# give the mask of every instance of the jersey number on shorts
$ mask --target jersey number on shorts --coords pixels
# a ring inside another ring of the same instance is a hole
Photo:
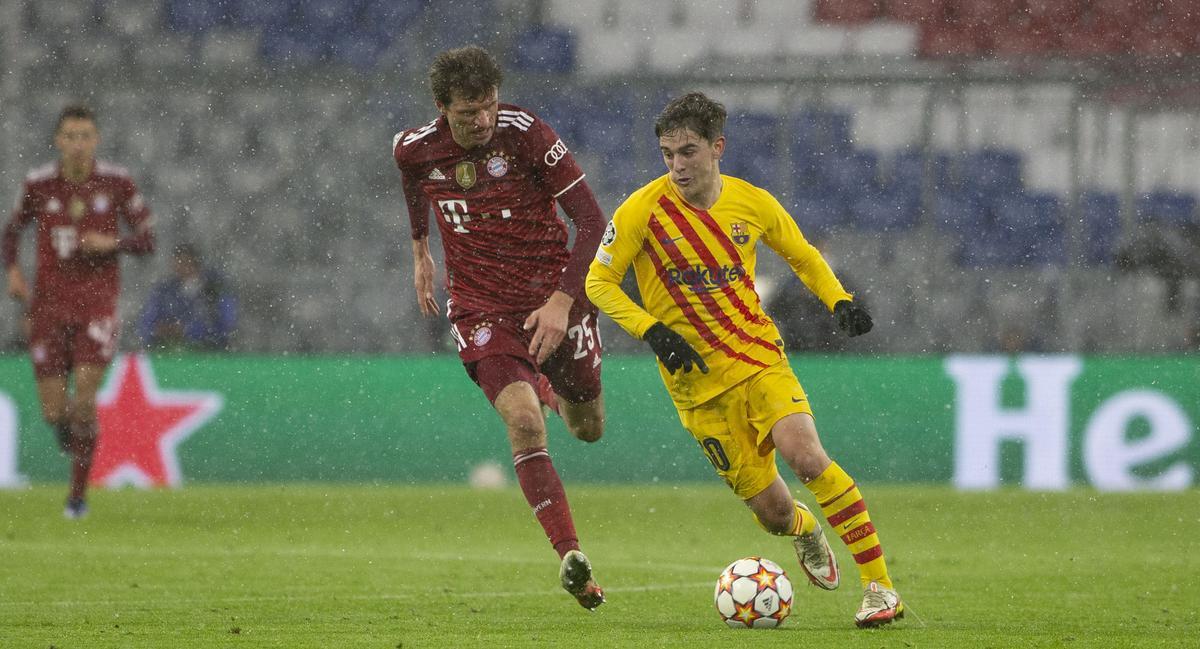
[[[568,337],[575,343],[574,359],[580,359],[589,355],[598,345],[599,332],[589,326],[590,314],[584,316],[579,324],[570,327],[567,332]]]
[[[719,440],[715,438],[710,437],[704,439],[701,444],[706,455],[714,467],[720,471],[727,471],[732,466]]]
[[[450,200],[439,200],[438,205],[443,217],[447,223],[452,224],[454,232],[463,233],[470,232],[464,225],[472,220],[493,218],[497,216],[490,213],[470,214],[465,200],[457,199]],[[500,210],[499,218],[508,219],[512,217],[511,209],[505,208]]]
[[[70,258],[77,248],[79,242],[76,228],[72,226],[56,226],[51,229],[51,243],[59,259],[65,259]]]

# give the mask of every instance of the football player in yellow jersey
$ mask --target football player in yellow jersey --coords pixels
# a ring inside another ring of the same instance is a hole
[[[654,123],[668,173],[631,194],[615,213],[589,271],[586,288],[589,299],[634,337],[647,341],[660,361],[660,374],[678,410],[683,426],[693,435],[717,471],[768,533],[791,536],[801,565],[813,585],[832,591],[840,582],[836,558],[814,513],[794,498],[775,466],[775,450],[814,496],[828,523],[854,554],[865,596],[854,620],[859,627],[880,626],[904,615],[904,608],[888,574],[879,540],[855,481],[825,454],[807,398],[789,365],[777,328],[762,308],[754,283],[757,245],[760,240],[786,260],[802,281],[830,308],[840,327],[852,337],[868,332],[873,324],[867,311],[847,293],[819,252],[805,240],[796,223],[771,194],[742,180],[720,174],[719,161],[725,148],[723,105],[695,91],[669,102]],[[632,264],[645,309],[623,292],[619,284]]]

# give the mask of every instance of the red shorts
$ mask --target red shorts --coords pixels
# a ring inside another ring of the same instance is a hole
[[[503,388],[516,381],[526,381],[536,386],[536,373],[540,372],[548,378],[555,392],[570,403],[584,403],[596,399],[601,394],[601,342],[598,329],[598,310],[584,297],[575,301],[569,314],[567,336],[540,368],[528,351],[534,331],[522,328],[529,313],[504,314],[450,313],[452,335],[457,343],[460,357],[469,375],[483,390],[489,401],[493,401]],[[491,372],[480,378],[475,370],[479,360],[493,356],[506,356],[518,359],[522,363],[510,365],[511,371],[507,375],[493,376]],[[531,371],[521,371],[524,365]]]
[[[35,377],[39,379],[66,376],[75,366],[88,364],[109,365],[116,350],[119,330],[114,311],[96,311],[89,315],[63,314],[35,308],[30,315],[30,330],[29,349],[34,368]]]

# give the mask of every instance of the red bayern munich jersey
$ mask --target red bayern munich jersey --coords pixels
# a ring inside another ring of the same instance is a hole
[[[569,256],[567,227],[557,215],[556,199],[582,180],[584,174],[554,129],[531,113],[514,105],[500,104],[495,132],[489,144],[467,150],[453,140],[445,115],[421,127],[401,131],[393,139],[393,154],[402,175],[414,240],[427,235],[429,206],[433,208],[443,244],[447,268],[447,281],[453,308],[471,312],[502,313],[530,311],[542,306],[554,290],[558,289]]]
[[[116,254],[86,255],[79,251],[80,236],[85,232],[94,231],[120,237],[119,252],[148,253],[153,247],[150,213],[130,176],[123,168],[97,160],[89,177],[79,184],[63,178],[59,163],[50,163],[27,174],[12,218],[4,232],[0,250],[6,268],[17,262],[20,234],[26,226],[36,223],[37,261],[33,300],[35,306],[63,312],[84,313],[115,308],[119,287],[119,264]],[[131,233],[121,237],[120,223],[123,219]]]

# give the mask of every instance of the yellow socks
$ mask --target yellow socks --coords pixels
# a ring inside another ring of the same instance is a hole
[[[833,462],[825,471],[806,485],[817,501],[832,530],[839,536],[851,552],[859,569],[861,580],[864,588],[873,580],[885,588],[892,589],[893,585],[889,576],[878,536],[869,516],[865,502],[854,481],[837,463]]]

